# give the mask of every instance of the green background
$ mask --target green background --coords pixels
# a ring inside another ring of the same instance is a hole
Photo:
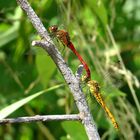
[[[114,129],[110,121],[103,110],[90,93],[88,87],[83,84],[82,86],[88,102],[91,111],[97,126],[102,140],[138,140],[140,136],[140,105],[139,101],[140,97],[140,39],[140,0],[131,1],[133,0],[93,0],[35,0],[37,1],[30,0],[29,2],[43,23],[47,30],[49,26],[56,24],[62,29],[66,29],[69,33],[72,41],[78,51],[83,57],[88,64],[92,72],[92,79],[93,79],[99,82],[103,96],[107,105],[115,116],[120,128],[119,133]],[[58,114],[68,114],[79,113],[74,102],[72,95],[61,74],[47,53],[40,48],[31,46],[31,42],[40,38],[24,12],[18,7],[16,1],[12,0],[0,0],[0,118],[11,117],[16,117],[37,115]],[[54,121],[50,122],[27,123],[2,125],[0,127],[0,140],[58,140],[86,140],[87,138],[84,128],[79,122],[73,121]],[[54,40],[66,62],[73,71],[75,73],[80,63],[74,54],[68,49],[54,39]]]

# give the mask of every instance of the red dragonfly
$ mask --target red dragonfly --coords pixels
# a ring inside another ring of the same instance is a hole
[[[84,77],[84,80],[88,80],[87,81],[91,79],[91,75],[90,70],[87,64],[83,59],[79,53],[78,53],[70,39],[70,37],[67,31],[63,30],[59,30],[57,26],[56,25],[52,25],[54,26],[49,27],[49,30],[52,35],[56,37],[61,41],[64,46],[66,46],[72,50],[72,51],[78,58],[83,65],[85,70],[86,70],[87,75]]]

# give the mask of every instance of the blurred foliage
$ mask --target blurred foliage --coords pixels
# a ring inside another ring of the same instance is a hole
[[[87,62],[92,70],[92,78],[99,82],[102,90],[102,93],[108,106],[111,109],[119,124],[121,130],[117,133],[101,108],[90,94],[85,86],[84,90],[92,113],[98,128],[102,140],[138,140],[140,136],[140,102],[139,104],[140,97],[139,93],[140,89],[140,42],[139,38],[140,34],[140,0],[131,1],[133,0],[103,0],[76,0],[35,0],[37,1],[29,0],[32,6],[44,24],[47,29],[49,25],[58,24],[61,28],[65,28],[70,33],[71,39],[77,49]],[[0,112],[5,116],[9,115],[9,117],[28,116],[40,114],[63,114],[76,113],[78,112],[74,103],[73,98],[67,86],[59,86],[60,84],[65,82],[61,74],[48,55],[48,54],[39,48],[31,46],[31,41],[39,38],[37,33],[24,13],[17,5],[15,1],[7,0],[0,0],[0,74]],[[83,126],[77,122],[51,122],[43,123],[38,123],[26,124],[6,125],[0,127],[0,140],[42,140],[46,139],[51,140],[59,139],[64,140],[68,140],[87,139]],[[61,51],[64,58],[73,71],[75,72],[79,64],[79,62],[75,56],[66,47],[63,53],[62,46],[58,48]],[[50,86],[52,90],[45,94],[44,90],[49,88]],[[2,111],[7,108],[6,112]],[[41,92],[43,94],[37,94]]]

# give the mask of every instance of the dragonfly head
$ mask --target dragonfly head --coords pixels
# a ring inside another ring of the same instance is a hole
[[[49,27],[50,34],[51,33],[53,33],[57,31],[58,29],[57,25],[53,25]]]

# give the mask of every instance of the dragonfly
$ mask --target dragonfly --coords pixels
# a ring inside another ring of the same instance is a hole
[[[118,129],[119,128],[114,116],[113,115],[109,109],[106,105],[104,100],[101,95],[100,90],[100,88],[98,82],[95,81],[91,79],[91,73],[89,68],[87,64],[83,59],[79,53],[78,53],[73,44],[71,41],[69,34],[67,31],[58,29],[58,26],[56,25],[54,25],[49,27],[49,30],[52,35],[52,36],[56,37],[61,41],[63,45],[68,47],[68,48],[72,50],[72,51],[77,57],[83,66],[86,71],[86,75],[82,77],[82,81],[86,83],[89,88],[89,89],[91,93],[104,110],[114,126],[114,128]]]
[[[118,131],[119,127],[117,121],[116,121],[114,116],[109,109],[106,104],[100,92],[100,87],[97,81],[91,80],[90,79],[87,83],[87,85],[89,88],[91,93],[95,98],[97,101],[101,106],[106,113],[109,118],[111,121],[115,129],[116,128]]]
[[[62,30],[58,29],[58,26],[56,25],[52,25],[54,26],[50,26],[49,29],[49,30],[52,35],[52,36],[56,37],[61,41],[63,45],[68,47],[68,48],[72,50],[72,52],[76,55],[86,71],[87,74],[84,76],[84,80],[88,80],[91,79],[91,73],[89,68],[87,64],[81,56],[77,51],[74,46],[72,42],[71,41],[69,34],[66,30]]]

